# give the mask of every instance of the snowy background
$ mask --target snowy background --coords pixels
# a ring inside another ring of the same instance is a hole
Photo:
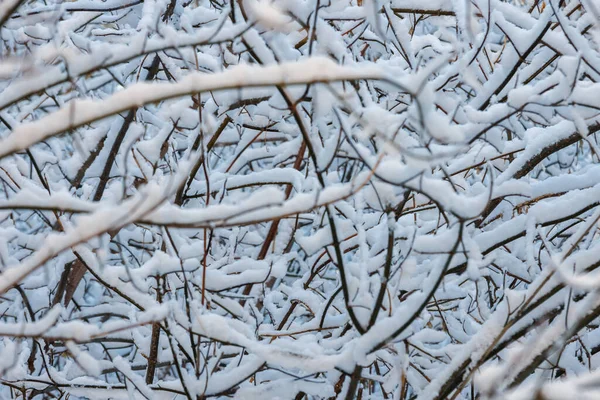
[[[0,0],[0,399],[8,399],[378,399],[600,399],[600,145],[600,0]]]

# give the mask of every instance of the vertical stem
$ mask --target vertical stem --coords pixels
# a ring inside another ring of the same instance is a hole
[[[207,232],[205,227],[203,234],[204,248],[204,253],[202,261],[202,278],[201,299],[201,303],[204,307],[205,303],[205,287],[207,264],[206,266],[207,253],[208,249],[207,242]]]
[[[157,361],[158,354],[158,350],[160,335],[160,324],[155,322],[152,326],[152,330],[150,347],[150,351],[148,359],[148,366],[146,371],[146,375],[145,379],[147,384],[149,385],[153,383]],[[156,286],[157,294],[157,299],[158,303],[162,303],[162,294],[160,290],[160,277],[156,275],[157,287]]]
[[[352,374],[351,379],[348,390],[345,397],[345,400],[354,400],[355,398],[358,387],[358,385],[361,375],[362,367],[361,367],[357,365],[354,370]]]

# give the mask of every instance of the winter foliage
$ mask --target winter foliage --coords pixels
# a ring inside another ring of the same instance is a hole
[[[0,398],[5,399],[439,399],[595,399],[600,397],[600,148],[596,139],[600,126],[600,1],[591,0],[0,0]]]

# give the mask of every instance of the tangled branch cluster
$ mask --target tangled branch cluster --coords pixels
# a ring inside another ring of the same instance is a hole
[[[230,0],[2,0],[0,10],[0,397],[15,399],[276,399],[531,399],[598,398],[599,390],[600,242],[600,180],[599,153],[600,5],[594,0],[425,0]]]

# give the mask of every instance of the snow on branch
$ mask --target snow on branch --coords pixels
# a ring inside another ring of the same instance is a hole
[[[122,0],[61,2],[0,0],[0,399],[229,399],[518,399],[600,397],[595,369],[600,366],[599,303],[600,130],[598,10],[593,1],[422,1]]]

